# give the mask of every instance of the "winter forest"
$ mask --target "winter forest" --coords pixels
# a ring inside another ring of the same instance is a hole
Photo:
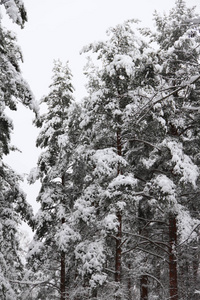
[[[107,39],[87,45],[80,51],[87,56],[84,72],[87,79],[87,95],[80,101],[75,100],[70,62],[65,63],[55,59],[52,72],[52,80],[48,93],[40,101],[36,101],[29,85],[23,77],[20,67],[22,56],[15,34],[5,27],[2,13],[0,17],[0,202],[0,299],[5,300],[109,300],[200,300],[200,131],[200,18],[194,7],[186,7],[184,0],[176,0],[169,14],[154,13],[155,30],[141,27],[134,18],[107,30]],[[5,157],[12,151],[19,151],[11,142],[11,134],[13,130],[13,121],[9,116],[9,111],[16,111],[19,102],[35,113],[33,125],[40,129],[35,145],[41,150],[37,165],[30,172],[28,180],[31,185],[40,180],[41,186],[37,199],[40,210],[35,215],[21,186],[22,176],[16,173],[12,167],[5,162]],[[0,5],[13,21],[22,28],[27,20],[27,13],[22,0],[1,0]],[[20,241],[24,238],[19,230],[21,222],[26,222],[34,232],[32,241],[25,247]],[[40,113],[39,104],[45,105],[46,113]]]

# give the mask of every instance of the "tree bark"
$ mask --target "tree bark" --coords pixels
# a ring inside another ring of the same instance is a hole
[[[61,300],[66,300],[66,295],[65,278],[66,273],[65,266],[65,252],[63,251],[61,251],[61,263],[60,261],[61,265],[60,278],[60,286]],[[64,188],[65,184],[65,175],[63,175],[62,178],[62,185]],[[63,225],[65,222],[65,218],[63,217],[61,221]]]
[[[116,282],[120,282],[121,280],[121,255],[122,251],[121,247],[122,237],[122,215],[120,211],[117,214],[118,226],[118,230],[116,238],[116,247],[115,266],[115,280]],[[117,152],[119,156],[122,156],[121,145],[121,134],[119,129],[117,132]],[[118,166],[117,175],[122,174],[122,171],[119,163]]]
[[[169,253],[169,288],[170,300],[178,300],[178,289],[177,270],[177,262],[176,255],[177,235],[177,229],[176,218],[174,214],[170,213],[169,216],[169,246],[170,244]]]
[[[148,300],[148,279],[147,275],[142,275],[140,279],[140,299],[143,300]]]
[[[61,267],[60,282],[60,288],[61,296],[61,300],[65,300],[66,298],[65,283],[65,252],[63,251],[61,251]]]
[[[141,199],[139,203],[138,214],[139,219],[140,217],[139,228],[139,234],[144,235],[142,236],[148,237],[148,230],[146,226],[147,226],[147,221],[146,219],[148,218],[149,208],[147,203],[145,199]],[[140,280],[140,300],[148,300],[148,276],[146,275],[141,275]],[[144,263],[146,260],[145,258]]]
[[[117,216],[118,221],[119,225],[118,226],[118,230],[116,240],[116,250],[115,267],[115,280],[116,282],[120,282],[121,280],[121,257],[122,251],[121,247],[122,233],[122,218],[121,213],[118,213]]]
[[[131,289],[132,285],[131,278],[131,272],[130,274],[131,270],[131,265],[129,262],[128,267],[129,272],[128,275],[128,299],[131,300],[132,298],[132,293]]]

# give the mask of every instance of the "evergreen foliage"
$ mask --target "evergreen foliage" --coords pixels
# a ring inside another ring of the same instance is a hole
[[[41,100],[47,104],[47,113],[41,116],[37,123],[41,128],[36,144],[44,149],[39,158],[37,168],[33,170],[29,178],[31,183],[40,178],[41,182],[41,189],[37,199],[41,203],[41,208],[35,217],[35,228],[36,230],[33,243],[30,247],[29,258],[33,272],[41,272],[41,262],[43,266],[42,271],[47,289],[52,286],[55,286],[56,292],[52,294],[51,287],[50,292],[46,292],[48,297],[55,297],[59,294],[60,288],[59,273],[63,267],[62,256],[64,258],[66,251],[70,257],[68,252],[70,248],[71,243],[77,239],[78,235],[70,225],[71,219],[71,211],[73,199],[71,181],[71,158],[73,151],[73,146],[68,137],[68,132],[70,120],[70,106],[73,106],[73,87],[71,81],[71,72],[67,63],[64,67],[60,61],[55,61],[53,71],[52,83],[50,86],[50,93]],[[68,260],[66,264],[72,264]],[[67,265],[68,270],[70,266]],[[65,281],[65,270],[64,274]]]
[[[130,299],[138,299],[142,300],[159,299],[181,300],[197,299],[200,288],[198,251],[199,207],[199,89],[200,29],[198,23],[191,21],[199,18],[194,8],[188,9],[183,0],[177,0],[175,6],[168,15],[160,15],[154,12],[155,32],[145,28],[137,30],[137,20],[129,20],[108,30],[106,40],[90,44],[83,49],[82,53],[91,53],[84,71],[88,79],[87,89],[88,94],[79,105],[73,97],[72,75],[67,62],[65,66],[59,61],[54,62],[52,82],[49,93],[41,101],[46,104],[47,112],[34,122],[41,129],[35,144],[43,150],[38,160],[37,168],[33,169],[29,177],[30,184],[40,179],[41,187],[37,200],[42,206],[34,218],[35,236],[29,248],[26,283],[33,285],[23,294],[32,299]],[[20,54],[13,37],[2,29],[1,33],[3,42],[0,46],[2,66],[0,91],[2,95],[1,142],[1,158],[10,151],[9,141],[13,123],[5,116],[5,106],[16,110],[16,102],[20,101],[34,109],[34,101],[28,87],[21,78],[18,60]],[[19,178],[3,162],[0,171],[3,207],[2,216],[2,237],[10,225],[11,229],[6,241],[2,239],[2,249],[10,247],[9,255],[16,256],[17,241],[10,238],[16,235],[16,225],[21,217],[31,222],[31,212],[18,185]],[[17,292],[16,286],[10,287],[12,281],[19,282],[22,277],[17,264],[6,269],[10,256],[3,255],[0,267],[3,274],[9,274],[10,281],[3,275],[2,295],[15,299]],[[3,1],[9,14],[18,8],[18,17],[10,16],[21,25],[27,19],[21,1]]]
[[[0,191],[0,202],[1,206],[0,211],[0,299],[4,300],[10,300],[21,299],[23,288],[19,283],[22,279],[24,275],[24,268],[20,253],[19,234],[18,235],[19,226],[22,221],[27,221],[31,227],[33,214],[31,206],[26,201],[26,196],[20,188],[20,182],[24,179],[19,175],[9,166],[4,162],[4,157],[16,148],[10,144],[10,136],[13,129],[13,124],[8,115],[10,110],[17,110],[17,104],[19,102],[33,110],[37,113],[37,106],[31,91],[27,83],[22,77],[19,64],[22,59],[22,55],[20,50],[16,43],[16,38],[14,34],[3,27],[3,20],[1,15],[0,20]],[[1,1],[0,5],[4,5],[9,17],[16,23],[22,27],[26,19],[26,12],[22,1]]]

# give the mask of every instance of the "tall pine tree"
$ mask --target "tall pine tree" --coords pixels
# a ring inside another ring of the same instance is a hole
[[[1,13],[0,22],[0,183],[1,189],[0,200],[1,204],[0,215],[0,279],[1,282],[0,289],[0,295],[1,299],[18,299],[23,288],[19,284],[23,276],[23,265],[20,257],[19,248],[19,240],[18,229],[22,219],[32,225],[32,210],[30,206],[26,201],[25,195],[20,187],[21,176],[14,171],[4,161],[4,157],[16,148],[10,144],[10,136],[13,129],[13,124],[8,115],[10,110],[17,110],[17,104],[19,102],[37,112],[37,106],[33,96],[27,83],[22,77],[19,64],[22,58],[21,52],[16,43],[16,39],[15,34],[3,27],[3,18]],[[1,5],[4,5],[6,12],[13,21],[22,27],[27,20],[25,8],[22,1],[1,1]]]
[[[73,93],[74,89],[71,82],[72,76],[67,63],[64,67],[59,60],[54,63],[52,82],[49,94],[42,99],[42,102],[46,103],[47,107],[47,111],[36,123],[41,129],[35,145],[44,149],[39,158],[37,168],[33,170],[30,176],[30,181],[33,182],[39,178],[41,182],[41,188],[37,200],[42,205],[35,217],[35,234],[33,242],[29,252],[29,259],[32,269],[39,272],[42,271],[48,290],[46,299],[60,295],[61,300],[67,299],[68,290],[66,278],[70,276],[69,271],[69,267],[66,253],[69,249],[70,243],[78,237],[70,226],[70,213],[72,205],[72,192],[70,179],[71,169],[71,157],[73,150],[67,135],[70,110],[70,105],[74,102]]]

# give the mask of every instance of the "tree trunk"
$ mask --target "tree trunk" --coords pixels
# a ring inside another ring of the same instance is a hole
[[[121,260],[122,250],[121,246],[122,240],[122,214],[120,210],[116,213],[118,224],[118,228],[116,237],[115,262],[115,282],[120,283],[121,281]],[[122,150],[121,143],[121,132],[119,128],[117,131],[117,152],[119,156],[122,156],[122,153],[121,148]],[[120,163],[118,163],[117,174],[117,175],[122,174]],[[117,285],[116,292],[116,299],[119,300],[121,296],[117,295],[117,290],[119,289],[119,285]]]
[[[60,282],[60,288],[61,296],[61,300],[65,300],[66,299],[65,294],[66,296],[65,285],[65,252],[63,251],[61,251],[61,267]]]
[[[128,299],[131,300],[132,298],[132,293],[131,289],[132,285],[131,278],[131,272],[130,274],[131,270],[131,265],[129,262],[128,267],[129,272],[128,275]]]
[[[146,199],[141,199],[139,203],[138,214],[139,220],[139,234],[144,236],[147,237],[148,237],[148,230],[146,226],[147,226],[147,222],[149,211],[149,207],[147,202]],[[148,300],[148,276],[146,275],[141,275],[140,280],[140,300]],[[147,259],[145,257],[144,262],[145,263]]]
[[[148,300],[148,279],[147,275],[142,275],[140,279],[140,300]]]
[[[122,237],[122,217],[121,212],[118,212],[117,214],[118,226],[118,230],[116,240],[116,247],[115,266],[115,280],[116,282],[120,282],[121,280],[121,255],[122,251],[121,247]],[[119,129],[117,132],[117,152],[119,156],[122,156],[121,145],[121,134]],[[118,166],[117,175],[122,174],[122,171],[119,163]]]
[[[65,266],[65,252],[63,251],[61,251],[61,263],[60,280],[60,286],[61,300],[66,300],[66,295],[65,278],[66,273]],[[62,178],[62,185],[64,188],[65,184],[65,175],[63,175]],[[62,222],[63,225],[65,222],[65,218],[63,217],[61,222]]]
[[[115,268],[115,280],[116,282],[120,282],[121,280],[121,255],[122,251],[121,249],[122,231],[122,218],[121,213],[118,213],[117,215],[118,223],[119,223],[118,227],[118,231],[116,241],[116,251]]]
[[[178,289],[177,270],[177,262],[176,255],[177,235],[177,231],[176,218],[171,212],[169,215],[169,243],[170,247],[169,252],[169,288],[170,300],[178,300]]]

